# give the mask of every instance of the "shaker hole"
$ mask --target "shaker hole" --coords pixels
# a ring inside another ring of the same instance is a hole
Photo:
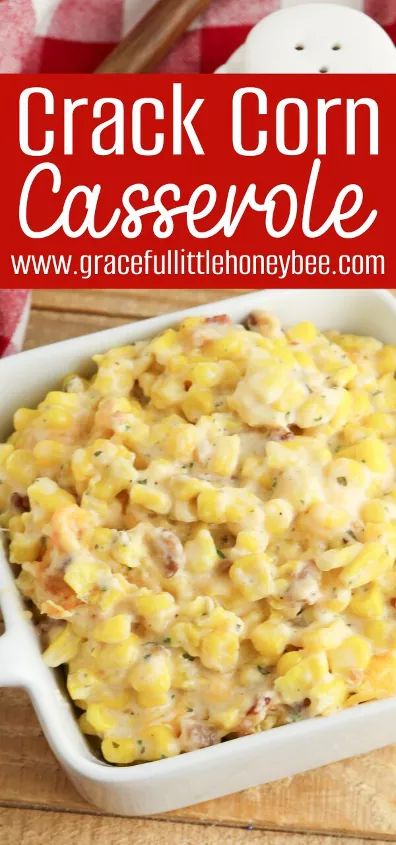
[[[327,73],[329,72],[329,68],[327,67],[322,67],[319,69],[319,73]]]
[[[305,50],[304,45],[300,44],[298,44],[295,46],[295,50],[300,51]]]

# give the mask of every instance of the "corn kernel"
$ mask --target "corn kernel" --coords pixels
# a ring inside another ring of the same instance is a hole
[[[372,499],[364,504],[361,510],[361,516],[365,522],[378,523],[382,523],[386,521],[389,515],[387,509],[385,505],[381,500],[377,499]]]
[[[280,536],[285,533],[293,521],[295,514],[293,507],[286,499],[282,499],[271,499],[265,506],[265,527],[269,534],[273,536]]]
[[[208,464],[208,472],[218,475],[230,477],[236,472],[239,458],[240,448],[240,438],[236,435],[219,437],[213,453]]]
[[[173,619],[176,613],[177,609],[173,596],[169,592],[156,593],[158,594],[150,593],[142,594],[136,597],[135,602],[137,613],[142,616],[149,628],[159,633],[165,630]]]
[[[41,543],[41,539],[36,539],[28,534],[22,533],[17,533],[13,535],[10,545],[9,556],[11,562],[20,564],[37,559],[40,549]]]
[[[137,699],[139,707],[151,709],[165,706],[169,702],[169,697],[167,692],[158,690],[151,689],[147,689],[137,693]]]
[[[147,658],[139,661],[134,665],[128,677],[133,688],[140,693],[149,692],[164,694],[169,691],[171,684],[171,678],[169,660],[167,656],[159,651],[151,654]]]
[[[386,652],[382,654],[375,655],[371,660],[367,670],[367,684],[374,692],[377,698],[392,696],[396,694],[396,654],[393,652]]]
[[[337,647],[349,635],[349,629],[345,622],[340,619],[326,626],[314,627],[302,632],[301,639],[301,643],[306,651],[313,651],[322,650],[326,651]]]
[[[275,680],[275,688],[285,703],[289,705],[301,702],[308,696],[315,683],[328,679],[328,663],[327,658],[324,652],[318,652],[307,657],[303,657],[301,661],[286,672],[286,674],[280,677]]]
[[[67,663],[77,654],[81,640],[71,629],[69,625],[66,625],[45,650],[43,656],[44,660],[49,667],[54,668],[61,665],[63,663]]]
[[[350,543],[344,547],[333,549],[329,549],[318,554],[315,559],[316,565],[321,571],[325,572],[344,567],[356,558],[363,547],[361,543]]]
[[[86,559],[78,559],[69,564],[65,572],[64,577],[65,582],[69,585],[79,598],[86,599],[92,589],[97,585],[98,573],[98,568],[96,562]]]
[[[31,451],[24,449],[14,449],[9,455],[5,463],[5,468],[11,482],[19,488],[27,489],[37,475],[37,467]]]
[[[193,385],[189,390],[185,399],[181,403],[181,407],[187,419],[191,422],[197,422],[201,416],[213,414],[214,408],[214,397],[212,391],[208,388]]]
[[[341,450],[339,453],[340,456],[350,457],[367,464],[370,470],[377,473],[385,473],[389,465],[389,457],[387,445],[377,438],[373,436],[360,441],[354,445]]]
[[[178,741],[175,736],[175,734],[171,727],[167,725],[152,725],[142,733],[142,739],[145,749],[146,747],[145,759],[152,760],[174,756],[178,754],[180,750]]]
[[[201,636],[199,629],[195,625],[190,622],[176,622],[169,628],[169,635],[172,645],[179,647],[188,653],[194,656],[198,656],[199,647]]]
[[[290,633],[290,627],[285,623],[280,620],[278,621],[269,619],[254,628],[251,634],[251,640],[255,648],[268,664],[272,664],[276,662],[282,654],[289,641]]]
[[[74,701],[79,700],[83,701],[89,698],[93,691],[97,688],[99,679],[95,673],[87,669],[79,669],[75,671],[69,671],[67,681],[67,688],[70,695]]]
[[[278,676],[285,675],[288,671],[299,663],[303,658],[302,652],[298,650],[283,653],[276,664],[276,672]]]
[[[37,478],[28,488],[28,493],[30,502],[32,506],[37,505],[48,515],[55,514],[56,510],[60,513],[64,509],[71,514],[69,507],[74,505],[75,501],[73,495],[59,487],[55,482],[48,478]],[[72,524],[68,524],[65,529],[72,532],[73,528]],[[78,512],[73,509],[73,514]]]
[[[200,529],[192,540],[189,540],[185,545],[185,551],[187,567],[192,572],[197,573],[210,572],[219,562],[219,556],[213,539],[210,533],[207,529]]]
[[[154,488],[147,487],[139,484],[136,484],[132,486],[130,493],[130,499],[133,504],[140,505],[159,514],[167,514],[171,507],[171,500],[169,495],[164,491]]]
[[[166,454],[181,461],[186,461],[191,460],[197,445],[197,428],[191,424],[183,424],[175,427],[168,434],[164,443]]]
[[[15,430],[20,431],[24,429],[31,424],[37,415],[37,411],[31,409],[25,408],[20,408],[15,412],[13,421]]]
[[[389,413],[377,412],[370,415],[364,420],[364,424],[375,431],[381,436],[390,437],[394,437],[396,434],[396,421],[393,415]]]
[[[198,519],[203,522],[208,523],[220,524],[227,521],[226,512],[226,507],[227,503],[225,491],[216,489],[217,488],[205,488],[198,496],[197,505]]]
[[[348,696],[348,689],[346,684],[342,678],[332,677],[321,681],[315,684],[310,691],[309,698],[311,703],[309,711],[311,715],[328,715],[342,708]]]
[[[376,360],[379,374],[382,375],[387,373],[396,371],[396,346],[384,345],[378,353],[377,351]]]
[[[140,653],[141,639],[135,634],[131,634],[128,638],[120,642],[103,645],[97,659],[99,665],[106,669],[110,667],[121,668],[127,668],[137,661]]]
[[[239,653],[239,639],[237,635],[231,632],[218,630],[210,633],[203,637],[201,645],[200,655],[203,665],[210,669],[221,672],[228,672],[233,670],[237,664]]]
[[[389,642],[390,632],[389,624],[383,619],[368,619],[364,626],[364,632],[369,641],[379,648],[383,648],[387,646]]]
[[[386,552],[384,544],[374,542],[372,543],[366,543],[363,548],[353,560],[345,566],[340,575],[340,580],[345,584],[353,589],[364,585],[377,578],[391,568],[393,564],[392,558]]]
[[[359,635],[352,635],[344,640],[340,645],[329,652],[329,662],[331,671],[336,674],[347,675],[352,670],[365,670],[371,658],[372,650],[370,643],[367,639]]]
[[[257,601],[270,595],[273,590],[273,580],[270,560],[266,554],[253,554],[240,557],[233,563],[229,571],[229,575],[234,585],[237,587],[244,597],[250,601]]]
[[[224,369],[221,363],[209,361],[207,362],[201,362],[196,364],[193,368],[191,374],[191,378],[194,384],[196,384],[201,387],[214,387],[220,384],[222,380]]]
[[[101,735],[108,733],[114,729],[116,724],[115,719],[108,708],[98,703],[90,703],[87,708],[86,715],[87,720],[98,734]]]
[[[212,716],[212,722],[217,726],[224,729],[227,733],[231,731],[239,724],[241,719],[240,710],[236,707],[231,707],[227,709],[219,712],[214,712]]]
[[[83,734],[93,736],[97,736],[96,731],[88,721],[86,717],[86,713],[82,713],[78,720],[79,727]]]
[[[66,445],[55,440],[41,440],[33,447],[33,455],[38,467],[42,469],[43,467],[48,468],[56,467],[67,459],[68,451]]]
[[[292,342],[301,343],[312,343],[316,339],[317,335],[317,330],[313,323],[306,321],[304,321],[299,323],[288,329],[287,329],[286,333],[288,337]]]
[[[380,618],[384,612],[384,601],[382,591],[376,583],[371,585],[363,587],[354,592],[348,608],[350,612],[357,616],[370,619]]]
[[[119,614],[97,624],[93,630],[93,637],[100,642],[107,643],[118,643],[129,638],[131,625],[131,616],[127,614]]]
[[[128,765],[133,763],[138,757],[137,747],[133,739],[126,738],[106,738],[102,741],[101,748],[104,759],[112,764],[121,765]]]

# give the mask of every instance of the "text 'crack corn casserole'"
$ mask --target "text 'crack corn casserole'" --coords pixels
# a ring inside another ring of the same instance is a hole
[[[246,328],[231,324],[227,317],[191,318],[150,341],[139,342],[96,356],[97,372],[89,381],[75,375],[66,378],[62,391],[50,392],[36,410],[21,408],[14,416],[15,433],[0,448],[0,502],[2,527],[9,530],[11,562],[21,565],[18,586],[43,614],[40,625],[47,640],[44,658],[50,667],[67,664],[67,687],[81,713],[81,730],[99,739],[106,761],[123,764],[166,757],[310,716],[324,715],[361,702],[396,694],[396,379],[396,349],[371,338],[317,332],[312,323],[301,323],[284,332],[276,318],[262,312],[251,313]]]

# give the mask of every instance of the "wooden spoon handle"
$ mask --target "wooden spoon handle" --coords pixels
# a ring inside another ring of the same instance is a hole
[[[140,22],[127,35],[115,49],[111,52],[97,69],[95,73],[141,73],[150,72],[169,52],[174,44],[181,36],[196,17],[206,9],[211,0],[159,0]]]

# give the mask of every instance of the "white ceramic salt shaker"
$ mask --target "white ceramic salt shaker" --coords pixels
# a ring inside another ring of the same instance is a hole
[[[337,2],[322,3],[312,0],[300,5],[299,0],[283,0],[282,9],[267,16],[252,29],[244,43],[217,72],[222,73],[387,73],[396,72],[396,49],[392,41],[383,29],[361,10],[362,6],[361,0],[347,0],[343,3]]]

